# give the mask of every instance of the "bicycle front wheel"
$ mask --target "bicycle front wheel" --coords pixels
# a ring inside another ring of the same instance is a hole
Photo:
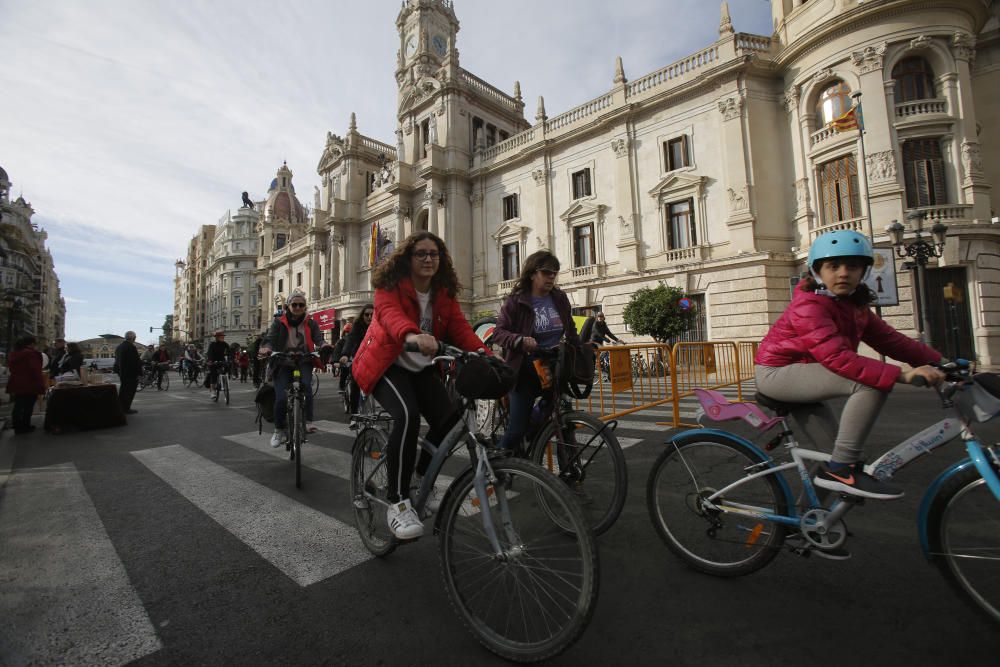
[[[230,395],[229,378],[223,375],[222,380],[222,386],[225,399],[225,402],[228,406],[230,403]]]
[[[975,467],[971,466],[946,481],[932,502],[928,517],[928,532],[932,562],[936,565],[944,576],[964,597],[994,622],[1000,623],[1000,505]]]
[[[627,470],[623,453],[617,438],[606,423],[585,412],[575,411],[563,414],[560,424],[562,433],[558,434],[553,424],[549,422],[536,439],[531,451],[532,461],[562,479],[579,499],[586,521],[597,535],[603,534],[614,524],[624,507],[627,491]]]
[[[313,369],[312,386],[312,394],[314,397],[318,394],[320,382],[320,375],[318,369]]]
[[[302,444],[305,437],[305,426],[301,394],[293,400],[292,420],[291,424],[292,446],[292,457],[295,463],[295,483],[297,488],[301,488]],[[227,392],[227,404],[228,402],[228,390]]]
[[[363,544],[374,555],[378,557],[386,556],[394,550],[397,543],[386,522],[386,507],[375,499],[387,499],[388,484],[387,469],[382,457],[387,444],[387,437],[381,430],[369,426],[362,430],[355,441],[352,453],[351,489],[356,526]]]
[[[590,622],[599,588],[599,569],[596,541],[573,496],[565,485],[537,466],[519,458],[491,461],[495,479],[486,481],[487,515],[474,487],[475,473],[471,468],[453,482],[441,517],[440,540],[442,571],[451,602],[465,624],[485,647],[506,659],[527,662],[556,656],[574,643]],[[486,526],[499,540],[499,553],[493,548]],[[552,521],[548,512],[559,512],[559,522]]]
[[[758,518],[763,513],[783,515],[787,513],[787,500],[774,474],[747,480],[718,497],[708,500],[717,491],[748,476],[748,469],[765,462],[758,454],[738,442],[722,436],[707,434],[700,438],[682,443],[669,442],[651,469],[647,486],[647,506],[653,524],[668,548],[697,570],[719,576],[736,576],[751,573],[765,566],[777,555],[785,536],[784,526]]]

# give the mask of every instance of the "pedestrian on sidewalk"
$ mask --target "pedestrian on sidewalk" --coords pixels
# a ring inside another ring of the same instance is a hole
[[[20,338],[15,342],[14,349],[9,356],[8,361],[9,378],[7,384],[7,393],[11,395],[13,404],[12,423],[15,434],[25,434],[34,431],[35,427],[31,425],[31,417],[37,397],[46,391],[46,382],[42,372],[43,364],[42,354],[36,349],[37,339],[33,336],[28,335]]]
[[[127,414],[135,414],[137,410],[132,409],[131,405],[135,395],[142,370],[142,362],[135,344],[136,334],[133,330],[125,333],[125,340],[115,349],[115,363],[114,370],[120,377],[119,400],[123,411]]]

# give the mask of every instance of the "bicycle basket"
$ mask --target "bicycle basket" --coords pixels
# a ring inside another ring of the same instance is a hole
[[[464,397],[472,399],[498,399],[507,394],[513,388],[516,379],[512,368],[494,356],[477,356],[469,356],[459,371],[455,384],[457,392]]]
[[[1000,415],[1000,375],[991,373],[981,373],[973,376],[973,382],[963,387],[956,399],[956,403],[963,414],[969,419],[974,419],[980,422],[986,422]]]

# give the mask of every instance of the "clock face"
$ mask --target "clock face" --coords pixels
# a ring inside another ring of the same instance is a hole
[[[410,35],[406,40],[404,47],[404,53],[406,57],[412,57],[415,53],[417,49],[417,39],[415,35]]]
[[[432,40],[432,45],[437,55],[442,57],[446,54],[447,50],[447,43],[445,39],[442,35],[435,35]]]

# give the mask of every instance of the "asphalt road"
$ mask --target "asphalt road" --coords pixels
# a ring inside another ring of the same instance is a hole
[[[294,466],[255,432],[251,385],[235,385],[232,406],[211,403],[206,391],[173,384],[168,392],[139,393],[128,426],[100,431],[14,437],[7,430],[0,441],[0,481],[6,459],[11,469],[0,492],[0,664],[342,664],[347,665],[502,664],[463,629],[444,592],[435,537],[428,536],[382,560],[370,558],[355,535],[344,462],[352,442],[328,375],[321,386],[316,415],[322,431],[309,439],[302,490],[294,488]],[[1000,629],[985,622],[956,596],[920,553],[916,528],[917,507],[928,482],[963,453],[954,443],[902,472],[897,480],[908,493],[902,501],[866,504],[849,515],[851,560],[835,562],[784,553],[761,572],[728,581],[693,572],[666,550],[650,524],[645,505],[645,477],[669,432],[653,424],[666,413],[649,413],[624,419],[619,434],[628,445],[629,497],[621,519],[600,541],[601,588],[596,613],[581,640],[551,664],[580,665],[684,665],[997,664]],[[872,438],[870,456],[937,419],[940,409],[932,392],[898,388]]]

